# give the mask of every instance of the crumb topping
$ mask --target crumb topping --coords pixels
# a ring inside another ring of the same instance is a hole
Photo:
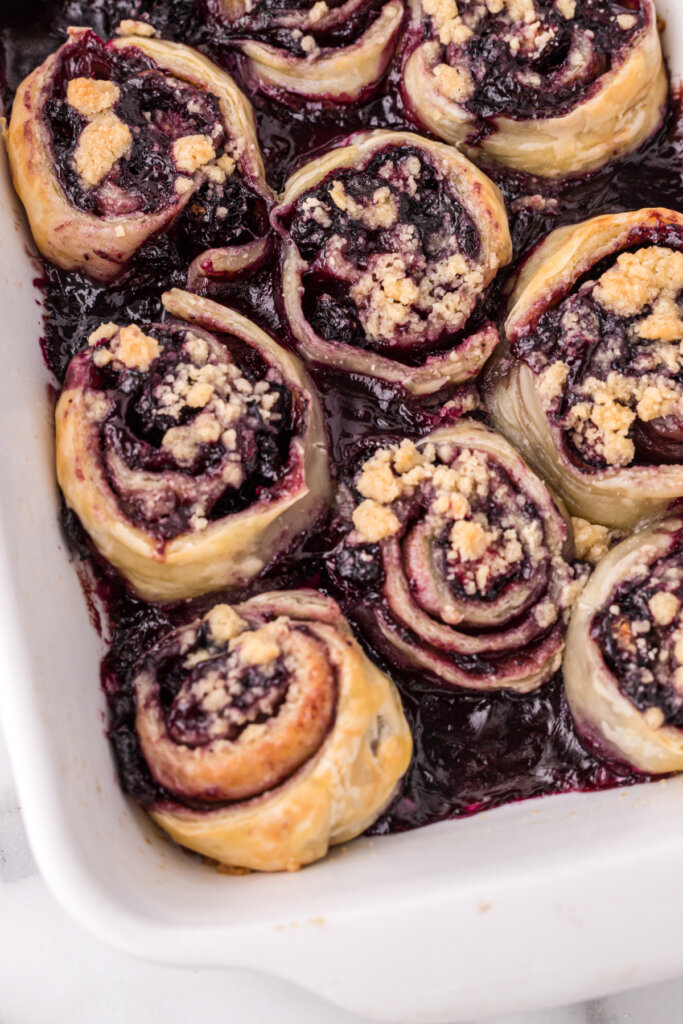
[[[133,35],[144,37],[152,37],[156,35],[156,31],[154,27],[147,22],[133,19],[123,19],[119,24],[116,30],[116,35],[122,36]]]
[[[557,361],[552,364],[540,375],[538,383],[538,389],[541,396],[547,402],[552,402],[562,394],[569,372],[569,366],[565,363],[561,361]]]
[[[288,619],[280,618],[253,631],[245,632],[230,642],[231,652],[235,652],[242,664],[250,667],[255,666],[262,666],[277,659],[282,653],[282,637],[286,632]]]
[[[594,292],[595,299],[607,309],[623,317],[635,316],[648,307],[652,307],[654,313],[658,313],[658,303],[663,302],[662,315],[674,317],[678,339],[683,338],[683,324],[675,300],[683,288],[683,253],[659,246],[643,247],[633,253],[627,252],[619,255],[614,266],[607,270],[600,278]]]
[[[394,512],[375,501],[369,499],[360,503],[353,512],[353,523],[361,541],[375,544],[395,535],[400,530],[400,523]]]
[[[173,156],[178,170],[191,174],[216,158],[216,153],[212,140],[208,135],[194,135],[182,136],[173,143]]]
[[[328,4],[323,0],[317,0],[310,9],[307,20],[309,24],[314,24],[321,20],[328,12],[329,10]]]
[[[82,115],[89,118],[113,107],[120,97],[120,89],[115,83],[104,80],[98,80],[80,77],[69,81],[67,87],[67,102]]]
[[[153,361],[159,357],[161,350],[159,342],[153,337],[144,333],[138,326],[133,324],[122,327],[109,322],[101,325],[89,336],[89,344],[93,349],[91,357],[95,366],[104,367],[113,362],[131,369],[147,372]]]
[[[654,594],[648,602],[648,606],[653,619],[656,624],[662,626],[667,626],[671,624],[677,616],[682,604],[674,593],[660,591]]]
[[[89,338],[91,363],[106,373],[132,371],[150,376],[126,385],[135,390],[136,426],[132,429],[125,420],[105,427],[127,437],[123,445],[107,443],[104,458],[117,495],[142,521],[169,523],[169,529],[180,528],[200,531],[208,528],[210,511],[227,490],[239,488],[256,470],[265,472],[269,484],[282,457],[273,439],[287,414],[275,372],[266,368],[263,379],[251,380],[233,360],[230,350],[215,339],[190,330],[179,333],[170,345],[132,325],[122,327],[110,322],[100,326]],[[265,460],[261,470],[261,451]]]
[[[450,100],[457,103],[462,103],[473,95],[475,87],[472,77],[466,69],[454,67],[445,63],[441,63],[434,68],[433,75],[437,82],[439,91]]]
[[[566,20],[571,20],[575,17],[576,11],[576,0],[555,0],[555,5],[557,9]]]
[[[223,605],[213,609],[205,619],[210,625],[212,636],[212,648],[200,647],[190,652],[183,664],[189,676],[172,702],[169,718],[171,733],[178,742],[196,741],[198,732],[205,740],[236,740],[244,728],[250,725],[250,738],[254,738],[254,730],[264,728],[263,723],[276,714],[285,699],[293,666],[283,651],[282,644],[289,620],[282,618],[252,630],[229,606]],[[228,647],[226,657],[220,661],[205,665],[216,653],[215,648]],[[215,622],[218,634],[213,631]]]
[[[132,136],[128,127],[110,110],[106,110],[93,118],[83,129],[74,152],[74,169],[85,184],[92,187],[100,183],[119,160],[129,152],[132,145]]]
[[[146,334],[136,325],[127,325],[120,329],[117,341],[110,347],[115,359],[121,362],[124,366],[144,372],[148,371],[153,361],[159,356],[161,349],[157,340]]]
[[[495,538],[477,521],[457,520],[453,525],[450,532],[451,554],[455,560],[466,562],[479,560]]]
[[[368,202],[364,204],[360,203],[347,193],[341,181],[335,180],[329,190],[329,197],[337,207],[348,215],[350,220],[359,222],[370,229],[385,228],[391,227],[396,223],[398,212],[396,201],[388,187],[382,187],[376,190]]]
[[[591,523],[579,517],[572,517],[572,524],[575,546],[575,554],[577,559],[596,565],[620,536],[618,532],[601,525]]]
[[[234,362],[230,361],[226,350],[209,361],[209,349],[205,339],[188,331],[184,348],[189,360],[181,360],[154,390],[154,397],[165,415],[178,420],[186,408],[203,411],[189,422],[170,427],[163,436],[162,444],[182,467],[193,464],[201,445],[220,442],[230,458],[223,472],[225,483],[238,487],[244,478],[240,463],[237,426],[245,418],[256,415],[265,424],[277,422],[282,416],[276,409],[279,397],[266,380],[251,383]]]
[[[247,629],[247,624],[232,607],[226,604],[220,604],[213,607],[205,618],[208,624],[213,642],[217,645],[226,644]]]

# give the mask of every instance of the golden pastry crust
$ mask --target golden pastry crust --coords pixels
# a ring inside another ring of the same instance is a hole
[[[646,518],[661,513],[683,494],[683,465],[613,465],[587,470],[568,452],[564,439],[564,428],[548,417],[548,399],[565,387],[558,379],[556,388],[543,374],[535,373],[527,363],[510,356],[510,345],[532,335],[539,317],[569,294],[576,283],[603,259],[640,244],[667,247],[667,230],[683,232],[683,215],[666,209],[645,209],[636,212],[601,216],[579,225],[562,228],[550,234],[524,264],[511,297],[505,327],[506,339],[491,369],[487,400],[495,423],[563,499],[571,514],[601,525],[628,530]]]
[[[597,86],[569,112],[561,116],[529,119],[500,116],[489,119],[493,129],[475,144],[469,143],[476,130],[476,120],[462,103],[449,95],[449,89],[434,71],[444,66],[442,48],[438,42],[424,42],[412,51],[404,64],[403,82],[409,103],[419,123],[441,138],[470,152],[523,172],[554,179],[595,170],[612,159],[636,149],[661,123],[667,100],[668,82],[658,33],[656,12],[652,0],[645,0],[646,15],[644,25],[631,42],[626,56],[598,79]],[[410,0],[412,22],[410,32],[418,32],[424,13],[422,0]]]
[[[323,511],[329,499],[331,488],[322,413],[312,385],[300,362],[245,317],[215,302],[175,289],[162,296],[167,311],[189,324],[197,324],[206,329],[234,335],[253,347],[301,401],[301,425],[298,435],[292,438],[288,484],[280,493],[276,488],[249,507],[164,541],[127,518],[104,473],[99,440],[99,410],[91,405],[87,391],[78,386],[64,389],[56,407],[57,478],[68,506],[74,510],[101,556],[117,568],[145,600],[171,601],[245,583],[256,575]]]
[[[187,188],[176,196],[160,211],[103,217],[82,211],[71,204],[60,184],[54,169],[48,126],[42,115],[44,104],[50,98],[54,69],[62,51],[87,33],[89,29],[69,29],[70,38],[59,51],[49,57],[22,82],[16,93],[7,138],[7,147],[14,186],[24,205],[36,245],[43,256],[64,269],[80,271],[97,281],[108,283],[121,274],[132,257],[147,239],[168,227],[207,177],[201,167],[187,180]],[[109,45],[121,50],[133,47],[151,58],[163,72],[217,96],[227,137],[239,153],[238,168],[245,178],[269,202],[273,197],[267,185],[250,103],[227,74],[195,50],[184,45],[142,35],[118,36]]]
[[[498,187],[455,149],[411,133],[378,130],[354,136],[349,145],[332,150],[301,168],[287,180],[279,205],[273,212],[273,222],[282,235],[284,248],[282,282],[285,312],[300,353],[308,361],[374,377],[400,385],[415,395],[429,394],[449,385],[462,383],[476,376],[498,343],[498,332],[494,325],[488,324],[444,354],[426,355],[422,365],[410,365],[376,352],[363,350],[350,344],[329,341],[318,335],[306,318],[302,305],[304,294],[302,279],[308,266],[296,245],[282,225],[282,221],[304,193],[312,191],[337,170],[364,168],[375,154],[404,146],[423,152],[426,158],[451,185],[472,220],[479,235],[481,246],[474,270],[479,274],[476,292],[481,292],[490,284],[498,270],[512,259],[512,247],[504,201]],[[338,207],[344,200],[344,195],[333,198]]]
[[[673,539],[683,526],[681,519],[669,519],[638,532],[617,546],[601,560],[576,605],[570,622],[563,668],[566,694],[572,714],[581,733],[607,757],[623,762],[642,772],[658,774],[683,771],[683,731],[675,726],[664,724],[664,717],[656,706],[642,711],[622,692],[592,631],[595,616],[608,607],[615,598],[615,591],[627,581],[647,583],[653,565],[671,551]],[[673,673],[668,685],[678,688]],[[655,601],[651,600],[650,609],[656,611]],[[668,616],[661,624],[670,625]]]
[[[405,14],[403,0],[389,0],[382,8],[379,15],[359,38],[348,45],[335,50],[321,49],[316,45],[306,57],[300,58],[274,46],[254,40],[245,40],[241,45],[244,56],[245,77],[252,87],[269,94],[297,96],[315,100],[324,99],[347,103],[357,100],[380,79],[389,62]],[[339,8],[334,8],[326,17],[333,16],[336,22],[352,15],[359,6],[358,0],[349,0]],[[316,29],[324,29],[325,16],[315,24]]]
[[[263,594],[233,608],[250,630],[259,630],[266,621],[283,621],[283,630],[295,633],[300,624],[320,648],[320,656],[334,677],[335,709],[329,732],[287,780],[232,805],[197,811],[176,804],[149,809],[152,818],[180,844],[227,865],[266,871],[293,870],[326,856],[329,846],[355,838],[375,821],[392,796],[411,759],[412,741],[397,692],[390,679],[376,668],[363,653],[335,602],[312,590]],[[154,771],[154,745],[148,747],[148,762]],[[150,680],[142,679],[147,696]],[[299,742],[307,742],[299,729]],[[226,748],[238,745],[222,741]],[[257,750],[261,738],[253,740]],[[306,689],[307,679],[300,681]]]

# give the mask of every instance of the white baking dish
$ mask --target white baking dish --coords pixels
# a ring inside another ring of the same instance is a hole
[[[39,349],[40,319],[25,228],[3,166],[0,184],[0,306],[3,316],[0,386],[0,432],[4,439],[3,484],[0,493],[0,616],[3,656],[0,693],[3,718],[30,840],[41,871],[57,897],[74,916],[104,940],[137,955],[175,964],[258,968],[285,977],[357,1012],[394,1022],[453,1022],[584,999],[683,973],[683,889],[678,882],[683,855],[683,778],[623,791],[549,798],[398,836],[358,842],[297,875],[228,877],[203,866],[165,842],[119,792],[104,732],[104,701],[97,682],[101,643],[91,625],[79,584],[58,532],[46,374]],[[658,5],[668,21],[667,42],[675,71],[683,71],[683,5],[673,0]]]

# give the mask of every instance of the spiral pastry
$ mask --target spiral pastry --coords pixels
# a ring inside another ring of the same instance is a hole
[[[683,309],[679,300],[683,289],[683,215],[665,209],[646,209],[638,212],[604,216],[553,232],[527,261],[513,295],[506,325],[509,353],[494,370],[489,400],[496,424],[565,501],[572,514],[603,525],[628,530],[644,518],[661,512],[683,494]]]
[[[539,688],[560,666],[568,610],[580,586],[565,558],[571,556],[571,541],[566,522],[546,488],[502,437],[477,422],[461,420],[453,427],[442,429],[414,444],[408,441],[379,448],[364,464],[354,480],[350,530],[335,556],[334,571],[351,596],[359,619],[388,656],[404,668],[426,671],[446,685],[484,691],[507,689],[523,693]]]
[[[123,575],[143,598],[154,601],[176,600],[229,586],[241,585],[254,577],[322,513],[329,497],[328,460],[319,402],[299,361],[243,316],[211,301],[175,289],[162,297],[167,310],[182,320],[143,326],[105,323],[92,334],[87,348],[72,359],[56,412],[57,477],[68,506],[74,510],[97,551]]]
[[[268,871],[292,870],[325,856],[329,846],[352,839],[372,824],[389,801],[411,758],[411,737],[394,684],[365,657],[335,602],[313,590],[265,593],[235,607],[219,603],[202,618],[167,635],[141,659],[134,671],[134,721],[119,717],[110,730],[124,787],[145,805],[152,817],[180,844],[228,865]]]
[[[409,133],[378,131],[352,136],[348,145],[333,150],[303,167],[288,180],[281,204],[273,212],[273,222],[284,241],[282,280],[284,310],[300,354],[311,362],[401,385],[413,394],[426,394],[475,377],[499,341],[497,327],[486,316],[485,301],[499,268],[511,261],[512,249],[504,203],[498,188],[454,148]]]
[[[268,246],[268,209],[273,197],[265,181],[250,104],[228,75],[192,48],[144,35],[121,36],[105,44],[89,29],[70,29],[70,40],[25,79],[16,93],[8,135],[8,150],[14,185],[24,205],[35,241],[42,255],[66,270],[79,270],[98,282],[109,283],[124,271],[137,250],[151,237],[166,230],[181,216],[195,257],[203,250],[221,250],[221,274],[234,273],[265,258]],[[205,258],[206,273],[218,273]],[[139,32],[154,30],[139,22]]]
[[[378,83],[385,71],[393,54],[405,13],[404,0],[347,0],[338,4],[321,0],[275,5],[262,0],[210,0],[206,5],[209,17],[229,39],[237,41],[241,52],[240,69],[250,88],[269,95],[286,104],[295,105],[303,98],[328,104],[346,104],[366,98]]]
[[[653,0],[534,0],[410,0],[411,20],[404,47],[403,88],[407,104],[417,123],[445,140],[520,171],[553,178],[596,169],[613,158],[637,148],[661,124],[667,101],[667,84]]]
[[[658,523],[622,542],[601,560],[574,609],[568,632],[564,666],[565,690],[576,725],[587,744],[608,757],[642,772],[654,774],[683,771],[683,521],[675,517]]]

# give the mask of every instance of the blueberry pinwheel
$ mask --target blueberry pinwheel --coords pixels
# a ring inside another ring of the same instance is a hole
[[[403,52],[403,92],[417,125],[450,142],[517,170],[552,178],[594,170],[618,155],[634,150],[661,125],[667,101],[667,79],[661,49],[653,0],[634,0],[627,4],[617,0],[411,0],[411,17]]]
[[[243,316],[213,302],[176,289],[164,295],[165,309],[179,319],[151,325],[105,323],[90,336],[88,347],[72,359],[56,411],[58,480],[68,506],[75,512],[98,554],[116,568],[145,600],[174,600],[250,581],[325,511],[330,491],[327,450],[318,399],[299,361]]]
[[[574,720],[585,742],[602,755],[644,773],[659,774],[683,770],[683,523],[677,518],[655,523],[619,544],[601,560],[577,602],[570,622],[564,665],[565,689]]]
[[[236,606],[217,604],[203,617],[166,635],[142,657],[118,698],[119,713],[110,730],[123,785],[177,842],[227,865],[268,871],[296,869],[325,855],[329,846],[352,839],[372,824],[391,798],[411,758],[412,741],[397,692],[389,678],[375,667],[363,653],[335,602],[313,590],[265,593]]]
[[[610,527],[627,530],[646,518],[663,512],[683,495],[683,216],[667,209],[645,209],[637,212],[603,216],[553,232],[535,251],[524,266],[512,297],[505,327],[507,344],[492,372],[488,399],[496,424],[562,498],[573,515]]]
[[[298,105],[303,98],[327,105],[347,104],[365,99],[379,83],[394,53],[405,15],[404,0],[347,0],[337,3],[320,0],[292,3],[272,3],[267,0],[209,0],[205,5],[209,20],[225,38],[240,49],[240,68],[249,87],[290,105]]]
[[[331,150],[301,168],[287,181],[280,205],[273,212],[273,221],[283,240],[282,299],[288,323],[299,352],[311,363],[401,386],[413,394],[426,394],[475,378],[500,339],[487,303],[499,269],[511,261],[512,249],[505,206],[498,188],[457,150],[410,133],[377,131],[350,137],[347,145]]]
[[[333,557],[333,571],[348,596],[349,608],[390,660],[402,667],[429,674],[445,686],[483,691],[511,690],[526,694],[542,685],[560,667],[568,612],[581,585],[568,561],[572,555],[571,530],[545,485],[502,437],[476,421],[461,420],[453,427],[441,429],[415,443],[407,440],[378,447],[356,472],[343,507],[348,533]]]
[[[230,77],[199,52],[184,45],[154,38],[151,26],[135,22],[133,28],[135,35],[122,35],[105,44],[89,29],[70,29],[70,39],[22,82],[14,100],[7,142],[13,182],[24,205],[36,245],[43,256],[64,269],[80,271],[98,282],[108,283],[122,274],[146,241],[182,222],[190,258],[200,259],[190,267],[190,283],[204,276],[233,275],[262,261],[268,253],[268,210],[273,198],[265,179],[251,106]]]

